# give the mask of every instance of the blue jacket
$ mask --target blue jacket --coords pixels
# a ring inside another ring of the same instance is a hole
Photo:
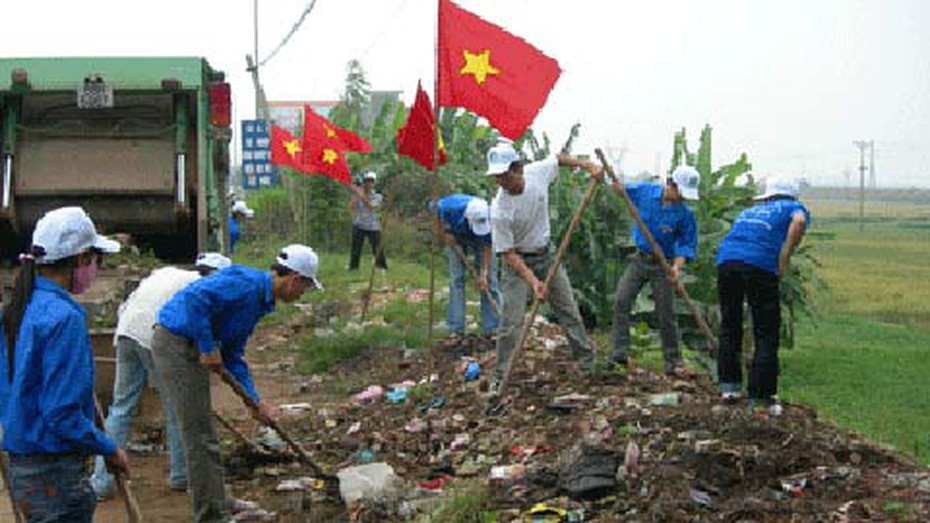
[[[230,240],[230,253],[235,253],[235,245],[238,241],[240,237],[240,227],[237,221],[234,217],[230,216],[228,220],[228,224]]]
[[[717,257],[717,265],[729,262],[743,262],[778,276],[778,258],[786,238],[790,224],[795,213],[802,211],[807,219],[807,227],[810,223],[810,214],[803,204],[793,199],[777,199],[762,202],[741,212],[733,224],[730,230],[720,245]]]
[[[255,400],[259,399],[246,363],[243,358],[246,342],[260,319],[275,309],[271,289],[271,277],[269,273],[238,265],[233,265],[194,282],[176,293],[158,312],[158,322],[162,327],[177,335],[193,340],[201,353],[210,353],[219,343],[224,366],[246,389]]]
[[[696,220],[692,211],[685,204],[663,204],[662,199],[663,186],[646,183],[630,183],[625,185],[626,192],[637,207],[644,222],[665,256],[670,261],[677,257],[684,257],[688,262],[695,258],[698,240]],[[653,249],[634,222],[633,227],[633,236],[637,249],[651,254]]]
[[[465,211],[468,204],[475,197],[463,194],[453,194],[442,198],[438,202],[438,214],[440,219],[445,225],[447,231],[455,236],[459,243],[464,244],[479,244],[489,246],[492,244],[491,233],[481,236],[475,235],[472,231],[465,216]],[[430,210],[432,210],[432,200],[429,205]]]
[[[14,454],[52,454],[111,455],[117,446],[104,432],[95,427],[94,382],[94,359],[86,325],[86,310],[63,289],[53,281],[37,276],[32,296],[23,318],[16,344],[13,380],[10,384],[5,340],[0,365],[0,417],[4,430],[3,449]]]

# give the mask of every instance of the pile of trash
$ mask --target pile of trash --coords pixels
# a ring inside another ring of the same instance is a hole
[[[751,411],[746,404],[722,404],[711,377],[700,375],[686,381],[632,365],[626,372],[584,376],[576,370],[560,329],[539,319],[522,360],[516,362],[500,415],[488,415],[483,391],[494,366],[493,340],[464,337],[428,350],[382,348],[343,363],[326,376],[314,376],[294,394],[302,407],[283,422],[315,459],[339,477],[340,500],[326,494],[323,484],[295,463],[265,465],[249,471],[252,491],[282,521],[303,521],[314,510],[328,510],[356,521],[427,521],[456,494],[455,485],[481,483],[487,498],[483,509],[501,521],[855,521],[930,520],[930,471],[893,452],[824,422],[806,407],[788,403],[780,417]]]

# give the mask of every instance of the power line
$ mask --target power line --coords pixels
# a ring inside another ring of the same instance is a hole
[[[382,25],[382,29],[380,31],[371,42],[364,50],[361,54],[359,58],[366,58],[368,54],[380,41],[384,37],[388,30],[392,30],[394,26],[394,22],[406,6],[408,0],[403,0],[401,4],[394,10],[387,23]]]
[[[262,67],[269,61],[287,44],[290,39],[300,28],[306,18],[314,8],[318,0],[311,0],[302,13],[289,32],[272,52],[270,52],[268,56],[259,62],[256,67]]]

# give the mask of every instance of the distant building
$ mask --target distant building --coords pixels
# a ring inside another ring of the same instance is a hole
[[[339,100],[326,100],[308,101],[293,100],[291,101],[271,101],[267,103],[269,116],[277,125],[286,129],[293,134],[297,133],[302,127],[304,118],[303,109],[305,105],[310,105],[314,111],[325,118],[329,118],[333,109],[339,104]],[[370,102],[366,112],[362,116],[362,120],[365,125],[370,125],[375,118],[380,112],[384,103],[399,103],[401,91],[370,91]]]
[[[270,118],[279,126],[284,128],[295,135],[303,126],[304,114],[303,110],[305,105],[309,105],[320,115],[327,118],[334,107],[338,105],[339,101],[268,101],[268,110]]]
[[[366,126],[371,124],[380,112],[385,103],[390,103],[394,104],[399,103],[401,91],[372,91],[369,105],[366,113],[362,115],[362,120]]]

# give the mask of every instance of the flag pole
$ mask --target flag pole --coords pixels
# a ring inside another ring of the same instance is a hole
[[[440,238],[438,207],[439,191],[439,167],[436,163],[438,142],[439,124],[438,90],[439,60],[439,31],[441,10],[437,1],[437,15],[436,38],[434,42],[434,59],[435,57],[433,102],[434,122],[433,169],[433,189],[432,208],[434,231],[432,236],[430,258],[430,278],[428,328],[428,346],[433,347],[434,304],[435,284],[435,260]]]

